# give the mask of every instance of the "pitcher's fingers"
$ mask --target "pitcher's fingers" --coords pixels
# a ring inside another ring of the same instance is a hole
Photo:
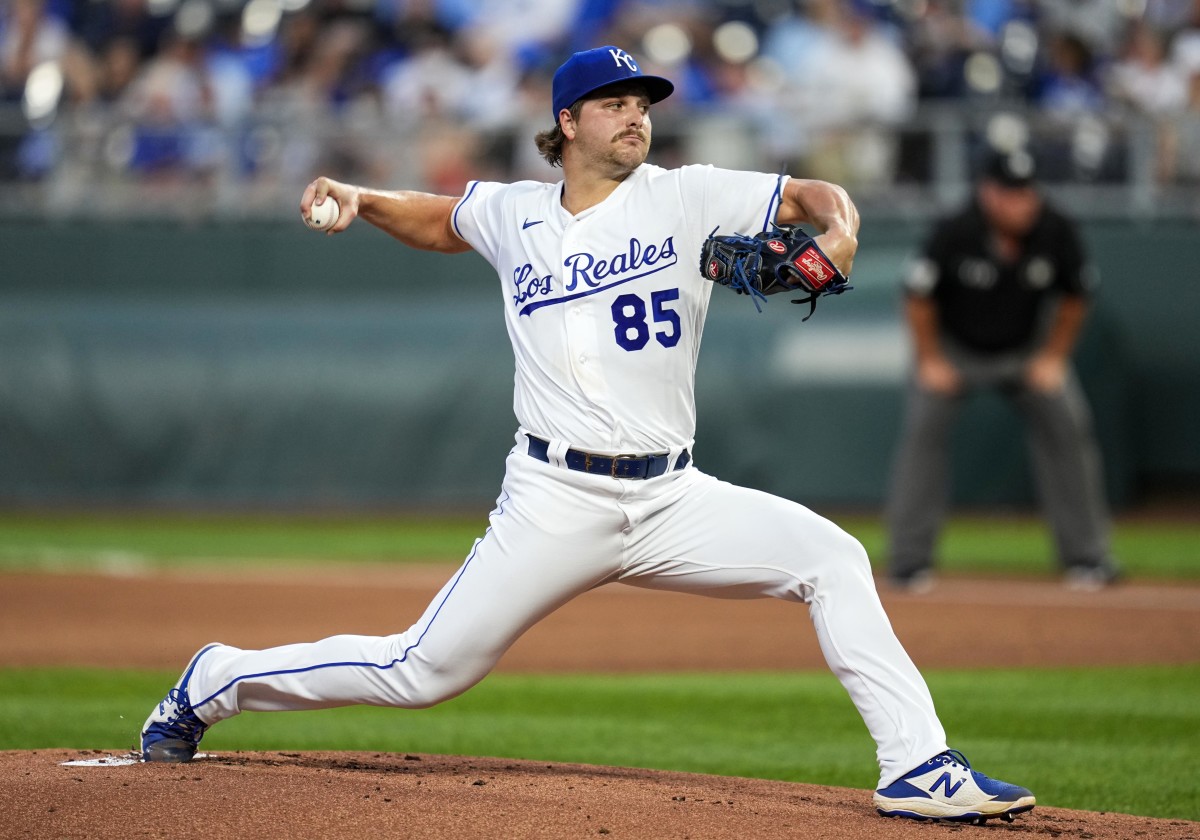
[[[311,182],[305,189],[301,199],[300,208],[302,216],[307,216],[312,204],[319,199],[324,200],[328,193],[328,184],[325,178],[318,178]]]

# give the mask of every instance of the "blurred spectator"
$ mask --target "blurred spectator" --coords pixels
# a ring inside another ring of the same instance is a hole
[[[822,105],[813,115],[828,122],[828,130],[817,156],[823,163],[816,170],[823,178],[850,186],[882,186],[892,182],[894,175],[898,140],[897,129],[912,115],[916,102],[916,77],[908,58],[871,18],[864,2],[839,4],[834,20],[833,38],[823,44],[824,49],[818,56],[813,82],[814,89],[824,92]]]
[[[1007,23],[1013,19],[1024,14],[1024,0],[967,0],[962,11],[964,22],[969,28],[992,43],[998,42]]]
[[[1200,0],[1191,0],[1191,11],[1184,25],[1177,31],[1170,48],[1170,60],[1187,78],[1200,72]]]
[[[410,51],[390,63],[381,71],[379,83],[381,98],[385,112],[394,124],[415,123],[430,119],[461,119],[467,117],[464,110],[471,79],[470,71],[454,52],[451,32],[436,26],[427,26],[411,37]]]
[[[1161,32],[1171,32],[1187,25],[1196,7],[1195,0],[1146,0],[1143,22]]]
[[[759,118],[764,141],[773,156],[786,163],[788,170],[807,175],[812,173],[808,162],[818,135],[809,118],[823,103],[822,93],[814,89],[811,78],[817,67],[817,56],[826,51],[826,46],[834,37],[830,14],[833,4],[826,2],[796,2],[793,9],[775,21],[767,32],[762,51],[762,57],[771,75],[769,84],[774,86],[774,97],[761,101]]]
[[[1104,58],[1114,55],[1118,49],[1128,21],[1139,12],[1136,5],[1122,0],[1036,0],[1039,23],[1043,31],[1050,37],[1067,37],[1081,43],[1090,54]]]
[[[140,59],[136,42],[131,38],[120,36],[106,41],[101,47],[93,64],[96,82],[94,88],[96,97],[103,102],[115,102],[137,76],[140,66]]]
[[[919,96],[924,99],[960,98],[970,93],[964,69],[968,58],[973,51],[986,46],[986,41],[958,11],[956,4],[949,0],[930,0],[924,13],[911,23],[907,31],[907,48],[917,75]]]
[[[835,0],[816,0],[807,6],[807,15],[790,18],[769,40],[765,53],[781,67],[784,79],[779,91],[778,110],[767,118],[798,141],[788,147],[786,138],[776,138],[788,158],[799,158],[798,169],[805,174],[855,187],[889,184],[894,174],[898,126],[911,115],[916,102],[916,77],[909,59],[872,18],[862,3],[840,3]],[[776,118],[786,114],[791,123]]]
[[[24,94],[26,81],[33,70],[43,63],[61,61],[67,52],[70,34],[64,22],[56,16],[47,13],[45,0],[9,0],[3,8],[3,17],[0,27],[0,87],[4,99],[19,100]]]
[[[486,130],[513,125],[518,118],[512,109],[521,69],[508,53],[501,51],[494,40],[481,32],[456,38],[440,27],[432,25],[422,28],[417,36],[409,33],[410,49],[384,66],[379,75],[379,92],[385,113],[394,125],[413,125],[432,119],[459,121],[477,129]]]
[[[1034,104],[1044,115],[1045,135],[1042,139],[1043,175],[1048,181],[1094,181],[1115,179],[1123,162],[1120,147],[1107,120],[1108,105],[1097,64],[1089,47],[1082,39],[1070,34],[1052,36],[1049,45],[1049,63],[1035,85]]]
[[[21,113],[22,120],[0,134],[0,180],[31,180],[41,178],[55,166],[60,155],[61,139],[51,127],[61,108],[88,96],[91,78],[87,53],[74,47],[66,23],[42,0],[10,0],[0,8],[0,107],[14,106],[8,113]]]
[[[1178,123],[1177,119],[1186,109],[1188,96],[1187,79],[1177,66],[1167,62],[1164,38],[1147,24],[1141,23],[1131,27],[1122,57],[1112,68],[1110,76],[1110,95],[1114,102],[1123,104],[1148,122],[1155,149],[1154,171],[1156,180],[1161,183],[1169,182],[1175,174]]]
[[[472,2],[458,2],[460,17],[453,24],[469,38],[476,39],[486,35],[497,51],[518,61],[528,60],[532,56],[564,41],[572,31],[579,8],[579,0],[472,0]]]
[[[1162,178],[1190,185],[1200,185],[1200,71],[1189,76],[1187,84],[1188,99],[1186,107],[1168,126],[1163,135],[1164,141],[1161,149],[1162,157]]]
[[[318,25],[314,19],[303,19],[286,37],[287,45],[284,77],[263,94],[261,111],[270,115],[279,127],[279,174],[284,183],[305,183],[317,169],[345,177],[349,172],[372,171],[366,162],[385,152],[356,131],[355,112],[348,94],[348,81],[363,57],[368,43],[369,27],[366,21],[351,17],[341,17]],[[304,131],[292,130],[303,125]]]
[[[1084,40],[1072,34],[1059,34],[1052,38],[1049,45],[1048,63],[1037,86],[1034,101],[1037,106],[1053,116],[1065,119],[1102,111],[1107,103],[1100,83],[1092,51]]]
[[[95,54],[102,54],[114,42],[119,41],[132,45],[140,63],[158,51],[164,35],[173,24],[173,17],[165,14],[151,14],[147,6],[147,0],[85,0],[72,3],[71,27],[83,46]]]
[[[1158,118],[1171,116],[1185,109],[1187,98],[1186,79],[1178,66],[1167,62],[1165,43],[1162,35],[1146,24],[1135,24],[1130,31],[1123,55],[1112,68],[1110,94],[1116,100],[1147,116]]]
[[[159,180],[166,180],[185,175],[187,171],[202,163],[199,137],[200,127],[212,117],[212,90],[204,70],[200,45],[194,39],[172,33],[159,53],[147,63],[125,92],[120,101],[121,112],[131,120],[131,131],[123,162],[128,168]]]
[[[212,86],[214,116],[221,125],[232,128],[240,125],[253,109],[256,94],[278,76],[283,58],[283,49],[278,38],[278,22],[267,16],[261,17],[257,22],[244,20],[241,14],[224,13],[218,17],[212,36],[206,39],[204,61]]]

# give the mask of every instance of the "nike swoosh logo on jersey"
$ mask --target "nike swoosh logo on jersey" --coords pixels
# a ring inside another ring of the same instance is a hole
[[[541,223],[545,220],[537,220],[531,221],[526,219],[522,225],[522,229],[524,230]]]

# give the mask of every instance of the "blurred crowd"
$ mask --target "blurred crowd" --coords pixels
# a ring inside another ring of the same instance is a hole
[[[1152,146],[1153,178],[1164,185],[1200,182],[1200,0],[480,0],[0,0],[0,182],[75,184],[238,184],[240,202],[249,188],[301,185],[316,173],[455,193],[469,177],[557,177],[539,159],[530,137],[551,124],[548,87],[555,67],[574,50],[610,43],[626,46],[651,71],[676,80],[677,94],[655,108],[657,151],[729,165],[787,165],[791,172],[867,186],[928,178],[938,114],[995,115],[982,129],[994,144],[1040,141],[1049,177],[1080,180],[1128,177],[1127,144],[1135,137]]]

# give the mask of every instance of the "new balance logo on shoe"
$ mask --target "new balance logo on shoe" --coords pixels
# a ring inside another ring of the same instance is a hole
[[[957,783],[951,784],[951,777],[949,772],[944,772],[938,780],[929,789],[932,794],[940,786],[944,786],[945,790],[945,797],[948,799],[952,798],[966,780],[965,778],[959,780]]]

